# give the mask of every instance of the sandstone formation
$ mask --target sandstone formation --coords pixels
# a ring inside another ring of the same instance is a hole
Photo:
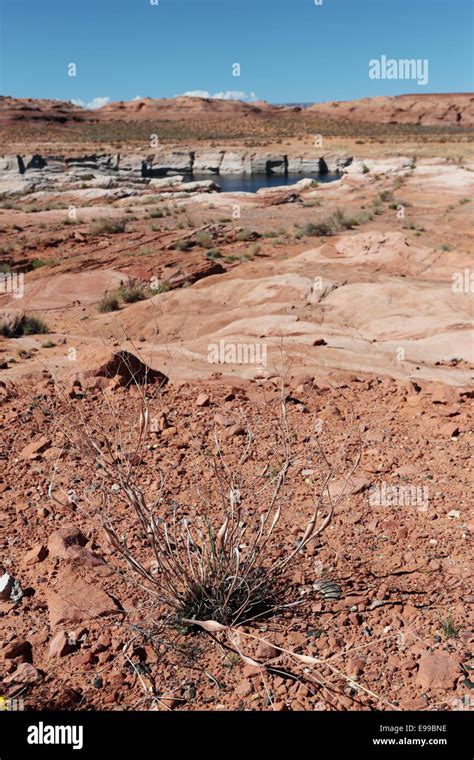
[[[58,100],[50,100],[27,98],[15,98],[7,96],[0,96],[0,124],[20,125],[24,122],[40,122],[64,124],[74,122],[82,122],[91,119],[91,114],[84,109],[72,103]]]
[[[470,127],[474,126],[474,95],[468,93],[444,94],[421,94],[417,93],[395,96],[387,96],[368,98],[352,101],[337,101],[325,103],[318,103],[311,106],[308,111],[315,114],[332,118],[354,121],[373,122],[391,124],[416,124],[430,126],[444,125]]]
[[[142,98],[137,100],[113,102],[93,111],[81,107],[70,102],[0,96],[0,124],[15,124],[40,122],[66,125],[76,122],[83,123],[119,121],[131,122],[180,121],[202,118],[218,120],[251,117],[259,119],[275,119],[288,113],[295,117],[314,114],[335,119],[397,124],[446,125],[469,127],[474,125],[474,103],[472,93],[437,93],[421,94],[417,93],[394,96],[370,97],[352,101],[340,101],[317,103],[308,107],[274,105],[264,101],[252,102],[184,96],[172,98]]]

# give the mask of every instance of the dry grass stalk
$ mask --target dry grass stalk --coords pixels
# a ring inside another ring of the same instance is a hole
[[[137,468],[149,440],[151,411],[157,399],[143,386],[136,385],[139,409],[136,431],[124,431],[110,395],[103,394],[114,424],[108,429],[102,428],[99,434],[83,414],[79,405],[65,399],[69,406],[63,432],[71,448],[89,461],[102,478],[100,520],[111,544],[140,579],[143,586],[178,620],[213,620],[224,625],[234,626],[250,621],[282,606],[286,574],[290,565],[329,525],[336,507],[347,495],[346,487],[335,500],[331,495],[330,485],[340,465],[347,466],[347,445],[349,434],[341,443],[338,460],[330,463],[319,443],[320,465],[327,469],[320,490],[312,495],[313,506],[299,541],[282,552],[275,551],[276,539],[280,535],[285,508],[284,491],[289,471],[298,463],[292,450],[293,432],[289,429],[287,408],[282,377],[279,412],[275,417],[276,436],[280,444],[280,465],[270,480],[257,479],[245,486],[243,471],[255,448],[255,437],[247,421],[246,425],[246,443],[238,462],[229,465],[219,435],[215,430],[212,458],[212,480],[220,499],[220,519],[186,514],[186,509],[175,503],[170,514],[166,512],[165,474],[158,469],[158,493],[151,499],[144,493]],[[151,550],[153,557],[151,564],[141,561],[118,528],[110,508],[110,488],[113,484],[135,516],[141,537]],[[362,445],[359,439],[355,456],[344,478],[346,486],[360,461]],[[200,483],[197,490],[203,502],[216,506],[205,493],[206,484]],[[57,500],[53,483],[50,488],[50,498]],[[249,510],[249,501],[256,507],[253,514]]]

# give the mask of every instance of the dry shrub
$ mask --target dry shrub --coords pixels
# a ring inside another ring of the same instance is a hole
[[[144,693],[141,701],[162,707],[170,694],[180,694],[186,679],[183,671],[198,671],[220,690],[220,684],[207,667],[210,650],[199,636],[189,641],[186,634],[201,630],[231,662],[240,661],[260,668],[263,682],[265,673],[286,676],[304,684],[312,696],[318,694],[331,705],[335,694],[362,693],[372,702],[396,710],[396,706],[344,672],[344,658],[351,654],[352,646],[327,657],[314,657],[261,638],[262,616],[279,615],[281,625],[303,601],[291,576],[308,548],[317,553],[335,510],[345,497],[362,452],[360,425],[353,409],[340,440],[323,449],[317,421],[308,446],[300,456],[293,450],[296,436],[289,423],[288,408],[295,400],[286,396],[282,378],[280,401],[265,402],[264,414],[272,410],[272,435],[260,423],[257,403],[240,408],[242,443],[236,456],[236,445],[216,427],[193,436],[188,427],[188,448],[193,465],[194,482],[182,483],[178,477],[170,487],[166,481],[177,466],[160,466],[161,450],[147,474],[141,464],[156,444],[149,441],[167,413],[160,413],[162,388],[136,385],[126,400],[103,391],[102,404],[107,411],[105,422],[82,400],[75,402],[66,395],[55,411],[66,450],[88,463],[89,479],[85,478],[82,494],[69,491],[72,476],[66,459],[58,457],[48,493],[61,508],[73,508],[104,529],[112,545],[132,571],[121,576],[136,588],[134,617],[140,623],[130,625],[131,637],[122,650],[126,666],[134,671]],[[305,498],[294,502],[289,475],[309,463],[309,453],[314,454],[318,482],[303,520]],[[156,675],[145,675],[133,658],[139,640],[152,646],[159,664]],[[277,655],[268,660],[258,656],[257,645],[265,640]],[[331,498],[331,481],[342,477],[344,485],[336,498]],[[162,682],[166,661],[175,675],[167,688]],[[294,541],[295,514],[303,526],[299,539]],[[193,486],[198,498],[196,504],[189,496],[188,484]],[[178,504],[171,496],[177,492],[184,493]],[[126,509],[117,509],[119,499]],[[333,661],[341,657],[339,668]],[[55,495],[62,490],[62,500]]]
[[[309,495],[311,500],[300,540],[291,542],[289,535],[294,517],[290,496],[286,487],[289,472],[300,464],[293,452],[294,432],[289,428],[283,383],[278,415],[273,415],[273,449],[277,464],[266,466],[255,475],[255,461],[259,461],[259,432],[242,413],[242,425],[237,432],[245,441],[240,455],[236,455],[232,442],[215,427],[205,448],[200,441],[192,455],[201,459],[207,474],[197,470],[195,487],[200,508],[178,503],[169,497],[166,472],[158,464],[153,487],[144,488],[141,464],[146,456],[151,433],[158,415],[159,397],[137,386],[138,396],[135,400],[138,424],[128,429],[123,413],[118,414],[112,397],[106,398],[112,424],[101,428],[96,417],[90,422],[81,415],[80,405],[70,403],[64,421],[64,433],[72,449],[90,463],[91,470],[100,474],[101,507],[96,512],[111,544],[153,596],[159,609],[166,612],[175,623],[208,620],[227,626],[234,626],[261,617],[293,603],[289,596],[288,571],[312,541],[321,535],[330,522],[335,508],[345,496],[344,490],[335,500],[331,497],[329,483],[345,467],[347,482],[360,461],[360,446],[355,449],[352,463],[348,464],[347,441],[342,441],[337,462],[330,463],[319,444],[319,467],[326,470],[318,491]],[[135,528],[119,520],[112,506],[110,495],[112,486],[135,519]],[[49,493],[55,498],[53,484]]]

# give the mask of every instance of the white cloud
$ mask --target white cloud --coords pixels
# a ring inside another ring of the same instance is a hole
[[[175,95],[175,97],[185,96],[188,97],[197,97],[204,98],[208,99],[212,97],[210,93],[208,91],[200,90],[196,90],[192,91],[188,91],[179,95]]]
[[[85,102],[79,99],[73,99],[71,102],[74,104],[90,110],[94,110],[99,108],[105,105],[110,102],[110,97],[94,97],[90,102]]]
[[[248,93],[241,91],[225,91],[212,94],[208,91],[200,90],[195,90],[193,91],[188,91],[182,94],[182,96],[191,97],[197,97],[209,99],[238,100],[256,100],[256,96],[254,92]]]

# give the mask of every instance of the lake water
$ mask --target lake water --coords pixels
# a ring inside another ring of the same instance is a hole
[[[220,186],[223,192],[255,192],[261,188],[268,188],[282,186],[292,185],[304,178],[309,178],[321,183],[327,183],[341,178],[340,174],[328,174],[292,174],[284,175],[250,174],[225,174],[221,175],[199,174],[193,174],[189,181],[207,180],[212,179]]]

